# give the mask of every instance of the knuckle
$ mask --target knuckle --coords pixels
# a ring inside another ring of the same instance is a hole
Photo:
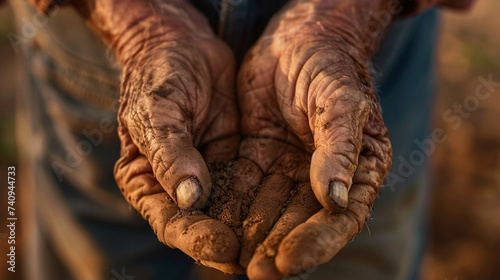
[[[330,155],[332,160],[336,161],[341,166],[348,170],[353,170],[355,169],[357,165],[358,153],[355,152],[351,150],[336,149],[336,150],[331,153]],[[348,145],[341,145],[347,147],[351,144],[346,144]]]
[[[154,174],[163,174],[167,171],[166,164],[165,160],[162,154],[162,145],[158,143],[153,143],[150,147],[148,157],[150,161]]]

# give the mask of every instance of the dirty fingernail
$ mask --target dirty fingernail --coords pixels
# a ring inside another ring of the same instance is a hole
[[[347,208],[348,202],[348,192],[346,187],[344,183],[339,181],[332,181],[330,184],[330,192],[329,194],[337,206],[343,209]]]
[[[176,191],[177,201],[179,207],[183,209],[189,208],[193,206],[198,200],[202,194],[202,190],[199,182],[196,178],[190,177],[180,183]]]

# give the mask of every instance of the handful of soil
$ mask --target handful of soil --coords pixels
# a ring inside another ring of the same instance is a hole
[[[231,180],[234,174],[234,169],[235,161],[228,161],[226,162],[220,162],[209,164],[208,166],[212,180],[212,190],[210,198],[206,208],[203,210],[207,215],[222,222],[234,230],[238,238],[241,239],[243,234],[242,229],[242,225],[243,221],[248,214],[250,206],[255,196],[255,191],[251,190],[247,193],[242,193],[232,186],[232,181]]]

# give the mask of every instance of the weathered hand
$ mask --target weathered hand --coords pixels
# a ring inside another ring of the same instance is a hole
[[[204,18],[185,1],[120,1],[88,0],[89,3],[75,2],[82,13],[88,16],[89,22],[115,52],[119,61],[123,66],[120,106],[118,115],[121,156],[115,166],[115,177],[122,193],[128,202],[148,221],[161,242],[181,250],[196,260],[228,272],[235,272],[240,268],[235,264],[240,246],[235,234],[229,227],[198,210],[206,204],[211,190],[211,180],[206,163],[234,159],[239,141],[238,113],[234,91],[234,60],[231,50],[213,34]]]
[[[279,279],[281,275],[293,275],[329,260],[356,234],[361,230],[370,213],[372,204],[391,164],[391,146],[366,66],[370,51],[364,47],[362,30],[365,26],[356,19],[364,15],[373,4],[353,6],[353,1],[292,1],[271,22],[261,38],[246,56],[238,76],[238,94],[242,120],[242,133],[246,137],[241,144],[239,158],[236,164],[234,183],[241,193],[257,192],[243,225],[242,250],[239,263],[248,267],[247,272],[251,279]]]
[[[234,262],[239,252],[239,243],[233,231],[219,221],[210,218],[200,211],[184,211],[180,209],[202,208],[207,202],[211,187],[211,179],[205,162],[225,161],[234,158],[239,140],[238,123],[238,114],[233,86],[234,76],[234,63],[230,49],[216,38],[193,35],[186,38],[176,38],[175,42],[167,41],[152,49],[140,50],[124,68],[121,105],[119,113],[119,134],[122,144],[122,155],[115,168],[115,174],[119,187],[127,200],[151,225],[160,241],[174,248],[178,248],[193,258],[206,264]],[[217,268],[229,272],[236,272],[239,267],[232,264],[217,264]]]

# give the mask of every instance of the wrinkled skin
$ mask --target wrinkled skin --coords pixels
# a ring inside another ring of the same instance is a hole
[[[210,186],[210,179],[205,162],[215,162],[233,159],[239,141],[238,126],[238,117],[231,79],[233,72],[230,50],[219,41],[204,40],[195,44],[203,45],[209,54],[204,54],[189,46],[176,45],[177,49],[160,50],[159,54],[149,52],[145,61],[136,61],[124,71],[123,98],[119,113],[119,134],[122,145],[121,157],[115,167],[115,176],[118,184],[127,201],[139,211],[144,218],[148,220],[160,241],[174,248],[178,248],[195,259],[209,266],[216,266],[220,269],[230,273],[241,272],[241,267],[234,263],[239,251],[239,244],[233,231],[221,222],[211,219],[200,211],[190,212],[182,212],[175,200],[175,188],[178,184],[178,179],[202,172],[197,178],[201,178],[200,183]],[[207,202],[210,189],[205,188],[204,201],[195,207],[200,208]],[[204,242],[202,251],[193,250],[193,244],[199,241]],[[206,57],[217,58],[206,63]],[[216,60],[219,64],[209,65]]]
[[[221,222],[210,218],[200,211],[192,211],[204,207],[209,197],[211,182],[206,163],[234,159],[240,139],[238,125],[239,118],[234,90],[234,59],[230,49],[207,28],[208,24],[193,10],[188,11],[194,19],[186,24],[180,20],[165,28],[162,21],[150,20],[147,31],[127,29],[127,33],[121,36],[135,43],[120,47],[120,42],[116,42],[116,48],[123,65],[120,107],[118,114],[119,126],[118,130],[121,143],[121,157],[115,165],[115,177],[122,193],[129,203],[148,221],[161,242],[181,250],[196,260],[208,266],[212,266],[229,273],[242,273],[242,268],[236,262],[240,246],[234,232]],[[183,206],[175,189],[186,179],[196,178],[196,184],[201,185],[201,196],[191,204]],[[137,38],[130,34],[142,34],[148,32],[146,37]],[[189,211],[179,209],[188,207]]]
[[[236,170],[245,170],[234,179],[242,192],[252,189],[265,177],[260,190],[266,190],[266,197],[257,196],[244,223],[244,233],[240,263],[248,267],[247,272],[251,279],[280,279],[282,275],[296,275],[311,267],[328,261],[350,240],[360,231],[368,218],[379,188],[391,164],[391,147],[378,103],[374,94],[365,63],[369,55],[368,50],[359,49],[361,34],[356,25],[345,24],[358,15],[351,14],[349,1],[340,1],[338,6],[333,7],[335,13],[323,13],[323,8],[305,1],[289,4],[282,13],[274,18],[261,38],[246,56],[238,76],[238,96],[242,117],[242,132],[245,137],[242,143]],[[342,183],[349,189],[347,208],[340,205],[329,194],[331,182]],[[272,197],[274,202],[270,208],[267,197]],[[295,189],[295,194],[288,200],[290,191]],[[282,208],[286,208],[284,214],[280,215]]]

